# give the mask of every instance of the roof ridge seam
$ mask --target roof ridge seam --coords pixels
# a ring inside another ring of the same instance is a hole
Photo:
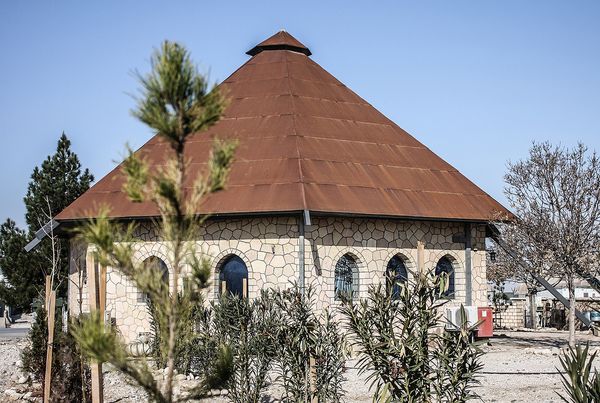
[[[404,188],[378,187],[362,185],[355,185],[339,184],[316,182],[305,182],[308,184],[312,184],[322,186],[330,186],[352,188],[376,189],[383,190],[394,190],[406,192],[419,193],[451,194],[470,196],[482,197],[487,196],[483,192],[479,194],[475,193],[465,193],[445,191],[429,190],[419,190]],[[241,184],[237,186],[242,186]]]
[[[249,140],[266,139],[273,139],[291,137],[296,137],[300,135],[294,134],[286,134],[284,135],[279,135],[257,136],[248,136],[243,138]],[[212,143],[212,140],[195,140],[188,143],[191,144],[197,144],[206,143],[204,144]],[[383,144],[387,144],[385,143],[380,143]]]
[[[321,100],[322,101],[332,102],[337,104],[354,105],[363,105],[370,106],[365,103],[352,102],[340,100],[335,100],[327,98],[319,97],[305,95],[291,94],[293,93],[287,94],[283,93],[281,94],[258,95],[252,96],[247,96],[233,97],[230,99],[236,100],[240,100],[251,99],[249,100],[260,98],[264,99],[265,98],[272,98],[285,96],[301,98]]]
[[[338,87],[342,87],[350,90],[347,86],[341,83],[336,82],[324,81],[316,81],[316,80],[299,77],[290,77],[290,79],[295,80],[312,82],[320,84],[326,84],[332,86]],[[275,81],[281,79],[285,77],[281,77],[279,78],[275,78],[253,79],[244,79],[233,81],[223,81],[223,83],[229,83],[227,84],[238,83],[252,82],[271,81]],[[270,64],[268,63],[262,63],[265,64]]]
[[[428,171],[437,172],[460,173],[460,171],[456,169],[452,170],[442,169],[422,168],[397,165],[381,164],[376,164],[365,162],[342,161],[334,160],[329,160],[316,158],[312,158],[302,157],[301,159],[312,161],[333,162],[331,163],[347,164],[360,165],[375,166],[388,167],[410,169]]]
[[[254,119],[259,118],[281,116],[290,116],[294,115],[322,119],[337,120],[347,122],[352,122],[371,125],[378,125],[387,126],[392,128],[401,130],[404,134],[409,136],[421,144],[426,148],[429,148],[420,142],[413,136],[405,130],[396,124],[388,118],[385,118],[385,122],[371,122],[367,121],[334,117],[323,116],[313,115],[294,113],[280,113],[278,114],[263,114],[259,116],[226,117],[224,117],[220,120],[223,120]]]
[[[279,135],[257,136],[249,136],[243,137],[248,140],[281,138],[290,137],[300,137],[312,139],[332,140],[336,141],[345,142],[349,142],[363,144],[372,144],[393,146],[399,148],[415,149],[419,149],[431,151],[430,149],[422,145],[418,146],[405,145],[393,143],[385,142],[374,142],[355,140],[335,138],[336,137],[327,137],[303,134],[299,133],[289,133],[291,134]],[[206,140],[189,140],[187,144],[212,143],[213,139],[208,139]]]
[[[248,187],[259,186],[278,185],[282,185],[302,183],[298,180],[294,181],[276,182],[270,181],[267,183],[243,184],[228,184],[226,188],[239,187]],[[123,192],[119,189],[112,190],[95,190],[88,193],[105,194],[109,194],[116,193],[120,194]],[[194,188],[194,186],[183,186],[183,189],[190,189]]]
[[[299,137],[312,138],[317,139],[332,140],[344,142],[350,142],[364,144],[375,144],[382,145],[395,146],[400,148],[423,149],[428,149],[423,146],[414,146],[402,145],[393,143],[381,142],[374,142],[355,140],[342,139],[338,138],[328,137],[305,135],[300,134]]]
[[[260,118],[281,116],[297,116],[318,118],[334,120],[338,120],[348,122],[356,122],[366,124],[370,124],[386,126],[399,129],[406,133],[406,131],[398,126],[394,124],[385,123],[379,122],[371,122],[359,120],[354,120],[341,118],[312,115],[296,113],[281,113],[277,114],[262,114],[258,116],[249,116],[236,118],[230,117],[226,117],[221,120],[232,120],[241,119]],[[413,136],[410,137],[414,138]]]
[[[279,161],[296,160],[296,159],[309,161],[326,162],[337,164],[347,164],[367,166],[399,168],[403,169],[435,172],[448,173],[456,173],[463,175],[460,171],[455,168],[451,170],[447,169],[414,167],[410,166],[386,164],[379,164],[367,162],[347,161],[334,160],[328,159],[297,156],[287,156],[289,157],[271,158],[243,159],[237,159],[237,161],[247,163],[266,161]],[[209,162],[189,162],[190,165],[207,165]],[[163,163],[157,163],[152,166],[161,167],[167,166]]]
[[[326,83],[333,86],[342,87],[348,89],[352,91],[348,86],[339,81],[325,80],[311,78],[297,77],[290,77],[295,80],[310,81],[322,83]],[[271,80],[272,81],[285,78],[286,77],[281,77],[273,76],[270,78],[255,78],[251,77],[245,78],[239,78],[234,81],[229,79],[230,77],[221,82],[227,83],[244,82],[255,82]],[[266,63],[250,63],[249,66],[263,66],[269,64],[283,64],[280,62],[268,62]],[[291,65],[295,64],[302,65],[301,63],[290,62]]]
[[[250,187],[263,186],[280,185],[299,184],[302,182],[298,181],[294,181],[276,182],[270,181],[266,183],[242,184],[235,185],[228,185],[228,188],[243,187]],[[191,187],[186,187],[186,189],[191,189]]]
[[[236,161],[241,162],[248,162],[269,161],[282,161],[294,159],[293,160],[300,158],[301,157],[294,156],[290,156],[292,157],[271,158],[249,159],[236,159]],[[207,165],[210,163],[208,162],[189,162],[189,165]],[[167,164],[161,163],[156,163],[152,166],[159,167],[163,167],[167,166]]]
[[[302,169],[300,149],[298,142],[297,130],[296,125],[296,109],[293,95],[291,98],[292,114],[292,130],[295,136],[296,152],[297,152],[298,160],[299,180],[301,193],[302,203],[304,210],[308,210],[304,185],[304,177]],[[284,55],[286,71],[286,79],[288,86],[289,93],[292,94],[290,79],[289,68],[287,54]]]

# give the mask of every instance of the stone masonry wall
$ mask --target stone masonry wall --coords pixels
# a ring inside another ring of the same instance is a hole
[[[521,299],[513,298],[510,305],[508,305],[503,308],[499,308],[498,311],[494,312],[494,327],[501,328],[516,329],[525,327],[525,313],[526,299]]]
[[[453,235],[464,234],[464,225],[459,223],[350,218],[313,217],[311,226],[306,226],[305,253],[305,267],[306,283],[314,286],[320,307],[334,303],[334,266],[342,255],[349,253],[356,259],[359,267],[359,296],[364,297],[370,285],[384,281],[387,262],[398,253],[404,260],[409,273],[416,269],[417,241],[425,242],[425,269],[433,269],[440,257],[447,256],[454,264],[456,295],[452,304],[457,305],[465,302],[464,244],[453,242]],[[298,279],[299,217],[263,217],[244,219],[217,219],[209,221],[199,232],[195,249],[211,257],[213,264],[213,286],[209,292],[208,299],[218,296],[218,274],[220,266],[229,255],[236,254],[246,263],[249,273],[248,287],[250,298],[256,297],[262,288],[285,288]],[[109,266],[107,270],[107,312],[116,323],[126,342],[131,342],[141,334],[150,331],[145,303],[131,281]],[[487,289],[485,271],[485,227],[472,226],[472,303],[476,306],[487,306]],[[135,236],[140,240],[134,246],[135,256],[140,262],[151,256],[161,257],[171,272],[168,243],[162,241],[155,228],[148,222],[139,225]],[[83,287],[81,304],[84,312],[88,311],[86,281],[85,275],[79,276],[80,268],[85,268],[86,245],[71,241],[70,310],[74,313],[79,313],[79,282]]]

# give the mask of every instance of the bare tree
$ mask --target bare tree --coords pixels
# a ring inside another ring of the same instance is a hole
[[[534,270],[545,270],[543,264],[553,269],[558,268],[557,274],[565,279],[569,292],[570,309],[569,314],[569,345],[575,346],[575,299],[574,280],[578,277],[586,279],[594,278],[598,271],[600,242],[600,162],[595,152],[590,153],[582,143],[571,149],[545,143],[533,144],[527,159],[514,163],[509,163],[508,172],[505,176],[506,185],[505,193],[517,218],[514,222],[517,243],[524,249],[526,257],[532,257],[531,263]]]
[[[43,230],[45,237],[49,239],[51,248],[51,253],[47,256],[43,257],[49,261],[49,270],[44,274],[50,276],[50,286],[51,290],[56,289],[63,280],[59,275],[59,270],[61,263],[61,258],[60,254],[61,246],[61,239],[55,234],[53,225],[47,225],[47,223],[51,223],[54,219],[52,212],[52,207],[49,199],[46,195],[45,199],[47,210],[43,211],[43,219],[38,222],[39,227]],[[46,299],[45,303],[47,308],[48,301]]]
[[[521,259],[517,261],[501,247],[493,247],[495,258],[488,263],[488,279],[499,282],[510,280],[526,285],[529,307],[530,323],[532,328],[537,328],[537,312],[536,297],[538,292],[544,290],[543,285],[537,279],[541,277],[555,286],[562,278],[562,272],[561,267],[550,253],[544,250],[538,250],[528,239],[518,222],[511,221],[498,225],[504,244]]]

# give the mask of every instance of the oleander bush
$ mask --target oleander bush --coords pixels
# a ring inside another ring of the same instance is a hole
[[[338,323],[332,319],[329,309],[323,309],[320,315],[316,306],[313,288],[309,286],[303,291],[296,285],[288,289],[274,293],[275,304],[281,311],[281,321],[278,329],[279,349],[275,367],[278,374],[277,381],[285,390],[281,401],[288,402],[310,401],[315,398],[322,402],[341,402],[345,393],[343,387],[347,345]]]
[[[374,400],[380,402],[462,402],[477,398],[473,389],[479,382],[476,375],[483,369],[480,360],[482,353],[471,340],[474,326],[464,323],[455,331],[446,331],[441,309],[448,301],[443,296],[447,282],[447,275],[437,276],[430,273],[416,274],[414,281],[400,284],[400,292],[392,292],[390,288],[382,285],[370,287],[367,298],[356,302],[347,299],[340,310],[345,318],[351,343],[359,357],[358,364],[361,373],[365,373],[375,390]]]
[[[265,389],[270,382],[269,374],[277,357],[278,349],[278,327],[282,320],[281,312],[274,303],[271,292],[262,291],[259,297],[251,301],[228,293],[222,295],[220,299],[212,304],[212,320],[216,339],[225,344],[232,354],[232,374],[227,385],[228,397],[232,402],[243,403],[257,403],[261,401]]]

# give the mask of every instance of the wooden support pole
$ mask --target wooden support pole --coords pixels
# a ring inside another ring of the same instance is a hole
[[[55,314],[56,292],[51,290],[48,300],[48,320],[47,324],[48,332],[47,346],[46,363],[45,372],[44,395],[44,402],[46,403],[50,402],[51,379],[52,363],[53,348],[53,344],[55,321]]]
[[[418,241],[417,244],[417,269],[419,273],[424,273],[424,249],[425,245],[423,241]]]
[[[88,276],[88,294],[90,310],[90,314],[93,314],[97,312],[99,308],[98,271],[93,252],[89,252],[86,257],[86,268]],[[103,385],[102,364],[97,362],[90,362],[92,389],[92,403],[103,403]]]
[[[49,304],[51,289],[51,277],[50,275],[46,275],[45,280],[45,291],[44,308],[48,315],[49,309]]]
[[[106,322],[106,288],[107,270],[105,266],[101,266],[100,268],[98,289],[99,291],[99,314],[105,324]]]
[[[224,296],[226,294],[227,288],[226,282],[227,281],[223,280],[221,282],[221,295]]]
[[[248,280],[247,278],[243,278],[242,281],[242,294],[243,298],[247,298],[248,291],[247,288],[247,284]]]

